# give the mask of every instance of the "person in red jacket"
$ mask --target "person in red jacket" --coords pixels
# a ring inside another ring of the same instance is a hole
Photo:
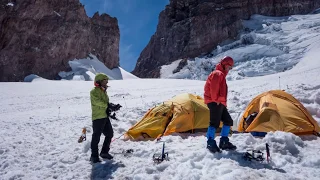
[[[217,64],[215,69],[208,77],[206,83],[204,87],[204,99],[210,111],[210,123],[207,132],[207,148],[213,153],[222,151],[219,149],[228,150],[235,150],[236,148],[229,140],[228,136],[230,128],[233,124],[233,121],[227,109],[227,93],[228,89],[226,81],[226,77],[228,73],[232,68],[234,64],[234,60],[230,57],[226,56]],[[219,148],[217,145],[215,139],[215,133],[217,128],[219,128],[220,122],[221,120],[223,125],[221,132],[221,136],[219,144]]]

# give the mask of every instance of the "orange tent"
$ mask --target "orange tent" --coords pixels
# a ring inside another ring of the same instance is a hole
[[[290,132],[298,135],[319,133],[320,131],[319,125],[313,118],[302,104],[296,99],[291,95],[283,91],[279,90],[273,90],[261,94],[254,98],[249,104],[245,110],[243,115],[238,125],[238,132],[260,132],[281,131]],[[255,117],[250,119],[249,115],[253,114],[254,112],[256,115]]]

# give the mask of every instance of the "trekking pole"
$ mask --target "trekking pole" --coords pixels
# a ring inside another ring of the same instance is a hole
[[[59,120],[60,118],[60,107],[57,109],[59,109],[58,116]]]
[[[163,161],[165,158],[165,152],[164,154],[165,146],[165,142],[163,142],[162,155],[161,160]]]
[[[280,75],[279,78],[279,90],[281,90],[280,79]]]
[[[143,104],[146,105],[146,104],[143,99],[142,96],[143,95],[140,96]]]
[[[125,104],[127,110],[127,106],[124,96],[123,97]]]
[[[266,152],[267,156],[267,161],[269,164],[270,160],[270,152],[269,145],[270,144],[266,143],[266,150],[267,154]]]

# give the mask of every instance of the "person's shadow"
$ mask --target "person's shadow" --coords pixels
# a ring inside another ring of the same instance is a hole
[[[119,167],[125,167],[125,165],[121,162],[116,162],[112,160],[107,160],[100,163],[96,163],[92,165],[91,178],[89,179],[94,180],[100,180],[113,179],[112,173],[116,171]]]

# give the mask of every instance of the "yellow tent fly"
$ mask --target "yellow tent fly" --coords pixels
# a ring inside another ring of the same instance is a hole
[[[126,139],[132,139],[137,140],[147,138],[155,138],[159,137],[163,135],[168,135],[172,133],[181,132],[193,131],[199,129],[207,129],[209,124],[209,110],[207,106],[204,102],[202,97],[191,94],[185,93],[176,96],[169,100],[151,109],[145,114],[143,118],[127,131],[125,135]]]

